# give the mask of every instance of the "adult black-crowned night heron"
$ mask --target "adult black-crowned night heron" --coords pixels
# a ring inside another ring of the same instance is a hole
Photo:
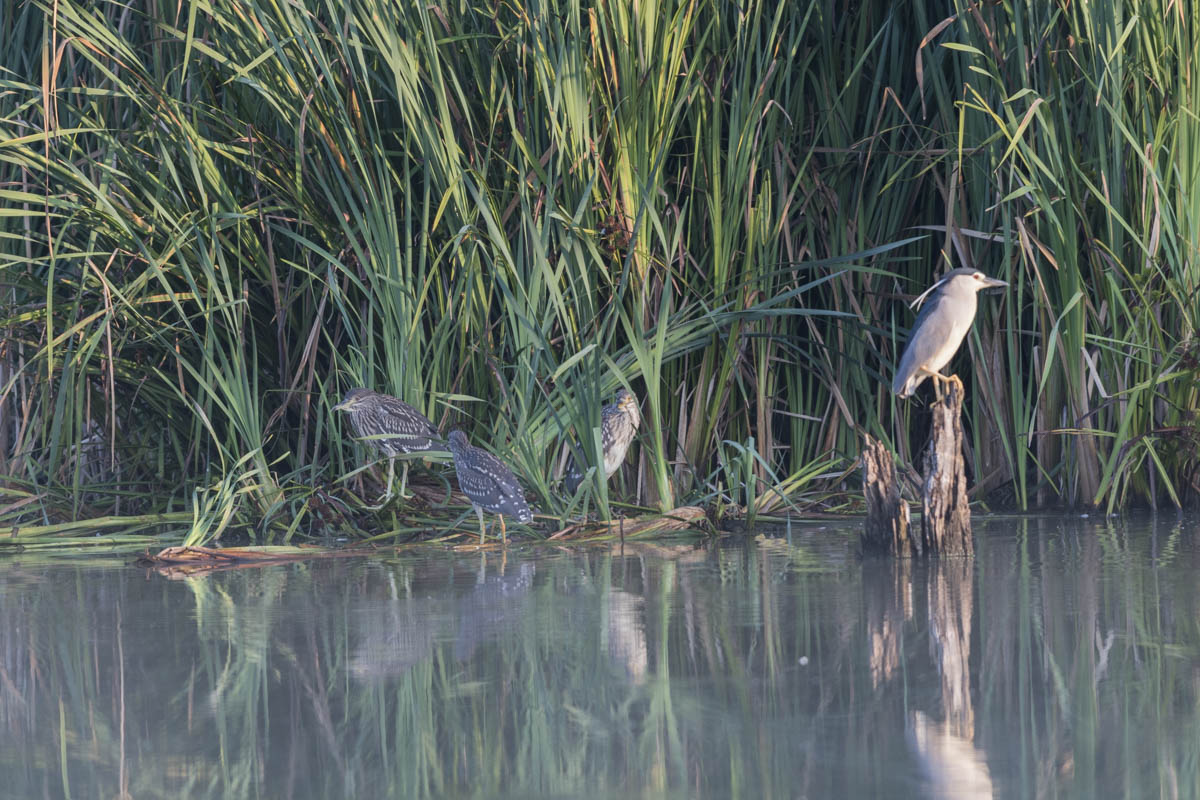
[[[530,522],[533,516],[525,500],[522,488],[513,474],[503,462],[487,451],[469,444],[466,436],[460,429],[449,433],[448,444],[453,456],[459,487],[471,502],[479,519],[481,545],[485,537],[483,510],[499,514],[502,540],[506,541],[504,515],[512,516],[520,523]]]
[[[388,459],[388,479],[384,502],[391,497],[391,489],[394,476],[394,461],[397,456],[406,453],[438,449],[442,441],[435,426],[415,408],[400,399],[363,388],[355,388],[348,391],[341,402],[334,406],[334,410],[346,412],[357,437],[384,453]],[[406,460],[402,467],[402,479],[400,496],[404,497],[408,468]]]
[[[601,443],[603,451],[603,467],[606,480],[620,467],[640,423],[640,412],[634,395],[627,389],[622,388],[618,393],[614,402],[601,410]],[[565,487],[570,494],[575,494],[581,484],[586,468],[580,469],[572,455],[568,465],[565,477]]]
[[[924,303],[910,334],[908,342],[895,374],[892,391],[902,398],[910,397],[927,376],[943,381],[950,380],[940,372],[950,361],[968,332],[976,314],[978,291],[990,288],[1008,286],[1007,282],[986,276],[983,272],[968,268],[959,268],[948,272],[914,301],[914,305]]]

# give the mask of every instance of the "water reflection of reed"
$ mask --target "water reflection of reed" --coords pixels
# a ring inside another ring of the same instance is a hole
[[[750,542],[577,551],[527,560],[491,556],[297,565],[174,582],[121,570],[12,564],[0,570],[0,767],[14,795],[130,796],[265,797],[508,795],[759,797],[886,795],[1096,796],[1104,787],[1131,786],[1165,794],[1198,785],[1197,688],[1200,660],[1195,550],[1177,528],[1163,528],[1155,541],[1120,526],[979,529],[976,561],[854,563],[822,533]]]

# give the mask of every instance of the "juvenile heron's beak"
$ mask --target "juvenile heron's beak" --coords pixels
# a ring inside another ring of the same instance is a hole
[[[349,400],[344,400],[332,407],[332,410],[337,411],[344,411],[348,410],[349,406],[348,407]]]

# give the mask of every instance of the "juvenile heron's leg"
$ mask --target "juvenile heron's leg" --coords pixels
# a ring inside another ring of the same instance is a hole
[[[484,511],[479,506],[475,506],[475,516],[479,518],[479,542],[481,546],[484,541]]]
[[[499,521],[501,529],[502,539],[502,544],[506,546],[506,529],[504,519],[504,515],[500,513],[499,517]]]
[[[391,497],[391,487],[394,475],[393,470],[393,459],[389,457],[388,461],[389,469],[385,492],[375,505],[365,505],[364,508],[373,511],[382,509],[387,504]]]
[[[407,499],[411,497],[411,495],[406,495],[405,492],[409,464],[407,460],[402,461],[402,475],[401,486],[398,495],[401,499]]]
[[[384,502],[392,497],[392,486],[394,478],[394,457],[389,455],[388,462],[389,467],[385,495],[383,501]]]

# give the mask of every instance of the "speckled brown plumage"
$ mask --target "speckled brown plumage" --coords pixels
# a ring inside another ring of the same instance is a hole
[[[531,522],[533,516],[526,502],[522,488],[509,468],[499,459],[487,451],[470,444],[462,431],[454,430],[448,436],[448,446],[454,458],[456,473],[460,488],[472,503],[480,522],[480,541],[484,541],[485,529],[483,519],[483,510],[499,514],[502,536],[506,536],[503,517],[508,515],[523,523]]]
[[[606,480],[620,467],[640,423],[640,412],[635,397],[629,390],[622,388],[618,393],[615,401],[602,409],[601,442],[603,449],[603,467]],[[572,454],[567,468],[565,479],[565,487],[570,494],[574,494],[581,484],[586,468],[579,469]]]
[[[334,406],[334,410],[347,413],[356,436],[366,444],[382,452],[390,460],[386,498],[390,496],[396,456],[406,453],[433,450],[440,446],[441,440],[436,427],[414,407],[396,397],[356,387],[347,392],[341,403]],[[408,465],[405,461],[403,468],[401,491],[402,497],[407,475]]]

